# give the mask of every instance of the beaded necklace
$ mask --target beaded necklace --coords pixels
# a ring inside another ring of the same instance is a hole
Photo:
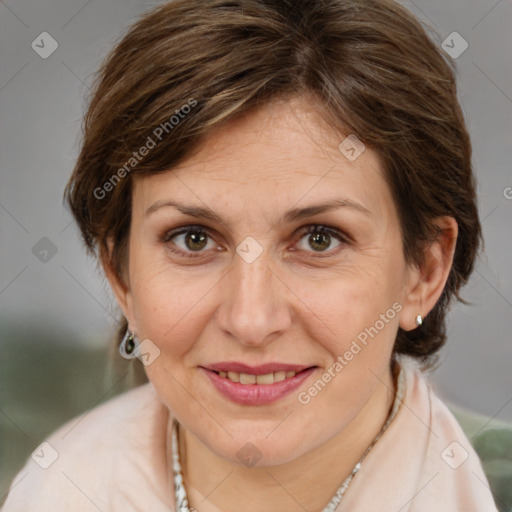
[[[405,379],[404,372],[400,366],[397,381],[397,387],[392,408],[389,415],[380,432],[368,447],[362,456],[356,464],[350,474],[343,482],[322,512],[334,512],[341,501],[352,480],[361,467],[363,461],[374,446],[381,437],[392,421],[395,417],[402,402],[405,392]],[[191,512],[183,479],[179,453],[179,442],[178,423],[176,419],[173,419],[172,430],[172,462],[174,481],[176,512]]]

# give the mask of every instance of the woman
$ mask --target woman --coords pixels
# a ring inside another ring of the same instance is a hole
[[[496,511],[493,499],[476,453],[449,411],[433,393],[422,374],[445,342],[445,315],[450,302],[470,276],[481,240],[468,135],[457,99],[453,69],[407,10],[387,0],[327,0],[323,2],[268,0],[190,2],[178,0],[158,7],[133,25],[102,66],[85,120],[83,147],[65,194],[89,250],[98,256],[124,316],[119,348],[123,357],[141,360],[150,381],[58,429],[42,446],[38,456],[54,455],[43,470],[32,457],[14,481],[3,511],[244,511]]]

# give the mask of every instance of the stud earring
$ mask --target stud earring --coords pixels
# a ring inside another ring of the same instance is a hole
[[[417,327],[421,326],[423,322],[422,316],[421,315],[417,315],[415,321]]]
[[[138,345],[138,341],[134,333],[127,329],[126,333],[121,342],[119,346],[119,352],[122,357],[126,359],[132,359],[136,357],[135,350]]]

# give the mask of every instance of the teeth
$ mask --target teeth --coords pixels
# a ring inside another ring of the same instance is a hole
[[[279,371],[274,373],[274,381],[278,382],[286,379],[287,375],[287,372],[283,371]],[[295,375],[295,372],[289,372],[292,374],[291,376]]]
[[[231,372],[227,372],[227,378],[233,381],[234,382],[240,382],[240,375],[239,373]]]
[[[268,373],[270,374],[258,375],[256,377],[256,383],[259,384],[272,384],[274,381],[274,374],[272,373]]]
[[[230,380],[237,383],[246,384],[260,384],[269,385],[295,376],[297,372],[291,371],[281,371],[260,375],[256,375],[243,373],[219,371],[219,376]]]
[[[247,374],[243,373],[240,373],[239,376],[239,380],[241,384],[255,384],[256,382],[256,375]]]

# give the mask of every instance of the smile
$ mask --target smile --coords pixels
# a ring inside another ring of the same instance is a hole
[[[316,371],[317,366],[309,367],[273,364],[254,367],[236,363],[222,363],[205,367],[199,367],[200,371],[207,376],[208,380],[221,395],[233,402],[245,405],[266,405],[278,401],[299,388],[306,379]]]
[[[296,371],[281,371],[259,375],[244,373],[220,371],[218,373],[220,377],[226,378],[236,383],[247,384],[255,384],[270,385],[284,380],[288,378],[292,378],[296,375]]]

